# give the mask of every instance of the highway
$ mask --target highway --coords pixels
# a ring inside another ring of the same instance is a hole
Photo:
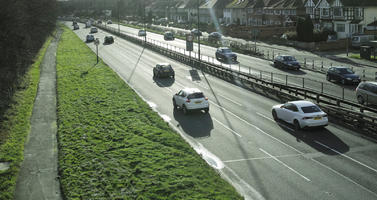
[[[260,71],[263,71],[262,76],[270,81],[271,77],[271,71],[273,74],[273,80],[285,84],[287,82],[295,86],[304,87],[316,90],[317,91],[322,91],[325,93],[356,102],[355,90],[357,85],[346,85],[344,86],[339,83],[326,81],[326,75],[321,73],[303,69],[299,71],[287,70],[274,67],[272,62],[262,59],[238,53],[237,52],[239,64],[224,64],[216,60],[215,57],[216,48],[203,45],[201,45],[201,59],[205,61],[213,62],[216,64],[231,68],[235,70],[240,70],[244,72],[249,72],[259,77],[260,75]],[[176,39],[173,41],[165,41],[162,35],[149,32],[147,32],[147,41],[151,42],[164,47],[187,54],[188,55],[189,53],[184,50],[186,47],[186,42],[180,39]],[[127,34],[137,36],[138,30],[136,29],[125,26],[120,26],[120,31]],[[197,57],[197,45],[195,42],[194,46],[194,50],[191,54],[193,57]],[[105,26],[108,26],[118,30],[118,24],[108,24]],[[362,76],[361,69],[355,69],[360,76]]]
[[[115,36],[115,43],[110,45],[102,45],[103,39],[108,33],[101,30],[94,36],[100,39],[99,56],[150,105],[164,120],[172,125],[203,157],[210,165],[217,169],[225,179],[232,183],[237,190],[248,199],[377,199],[377,148],[376,141],[362,137],[356,133],[333,124],[323,129],[295,132],[290,125],[280,122],[275,122],[271,116],[271,107],[280,103],[236,86],[148,50]],[[203,91],[210,101],[210,110],[208,115],[198,111],[186,116],[179,110],[174,111],[171,97],[183,87],[196,87]],[[170,62],[176,73],[175,79],[153,79],[152,70],[156,63]],[[80,29],[74,32],[84,41],[89,31],[80,24]],[[95,52],[95,46],[92,42],[87,45]],[[66,23],[68,27],[72,28],[71,23]],[[319,74],[314,73],[311,75],[319,77]],[[242,55],[239,61],[243,62]],[[260,63],[266,62],[261,59]]]

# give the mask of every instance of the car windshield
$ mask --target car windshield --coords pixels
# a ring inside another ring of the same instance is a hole
[[[359,39],[359,37],[354,37],[353,36],[352,41],[358,41]]]
[[[312,105],[314,106],[309,106],[301,107],[302,111],[305,113],[310,113],[321,112],[320,108],[318,106]]]
[[[166,70],[172,70],[172,67],[170,65],[166,65],[161,67],[163,68],[161,69]]]
[[[284,57],[284,60],[287,61],[295,61],[297,60],[293,57],[291,56],[288,56]]]
[[[203,93],[199,92],[198,93],[194,93],[187,96],[189,97],[186,98],[190,99],[203,98],[204,98],[204,97]]]
[[[233,52],[229,49],[223,49],[222,52],[226,53],[230,53]]]
[[[354,73],[351,69],[347,68],[338,68],[338,69],[341,75],[342,74],[353,74]]]

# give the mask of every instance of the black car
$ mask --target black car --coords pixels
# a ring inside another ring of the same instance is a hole
[[[284,55],[280,55],[282,56],[276,56],[274,60],[274,66],[277,67],[290,69],[299,70],[301,67],[298,61],[292,56]]]
[[[360,76],[356,74],[350,69],[346,67],[340,66],[333,66],[335,67],[330,67],[327,72],[326,79],[329,81],[333,80],[341,82],[342,84],[346,84],[348,83],[353,84],[357,84],[361,82]]]
[[[168,31],[164,33],[164,40],[174,40],[174,34],[172,32]]]
[[[73,30],[78,30],[79,28],[79,26],[80,25],[76,24],[73,26]]]
[[[89,35],[86,36],[86,42],[89,42],[87,43],[92,42],[95,40],[94,36],[89,34]]]
[[[219,47],[217,50],[215,56],[216,54],[216,59],[221,61],[230,62],[236,63],[237,61],[237,55],[234,53],[233,53],[231,49],[227,47]]]
[[[92,27],[90,31],[90,33],[97,33],[98,31],[98,29],[94,27]]]
[[[220,41],[222,37],[223,36],[219,33],[217,32],[213,32],[208,35],[208,40],[214,42]]]
[[[111,36],[105,36],[104,41],[105,44],[110,44],[114,43],[114,38]]]
[[[170,64],[166,63],[159,63],[161,64],[157,64],[153,69],[153,77],[161,78],[162,77],[170,77],[174,78],[175,77],[175,73],[173,69]]]
[[[202,32],[200,30],[196,29],[192,29],[191,32],[192,35],[197,36],[202,36]]]

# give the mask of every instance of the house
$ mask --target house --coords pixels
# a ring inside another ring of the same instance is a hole
[[[201,4],[199,8],[200,16],[200,21],[202,22],[209,23],[213,23],[218,24],[218,23],[223,21],[223,10],[229,2],[234,1],[232,0],[207,0]]]
[[[365,14],[365,9],[366,7],[369,11],[372,18],[373,16],[372,12],[375,11],[373,7],[377,6],[377,0],[312,0],[307,0],[305,4],[306,12],[312,18],[315,29],[328,29],[337,32],[338,39],[342,38],[351,37],[351,35],[363,32],[363,26]]]
[[[247,14],[246,16],[247,6],[254,0],[233,0],[232,2],[225,6],[224,10],[223,11],[224,23],[227,24],[231,24],[246,25],[247,23]]]

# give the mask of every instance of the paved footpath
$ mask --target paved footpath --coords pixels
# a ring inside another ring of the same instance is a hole
[[[53,40],[48,48],[41,64],[40,81],[31,119],[31,131],[25,143],[24,156],[24,160],[21,167],[16,186],[15,195],[15,200],[62,200],[58,175],[58,162],[56,110],[56,53],[61,31],[59,30],[56,38]]]

